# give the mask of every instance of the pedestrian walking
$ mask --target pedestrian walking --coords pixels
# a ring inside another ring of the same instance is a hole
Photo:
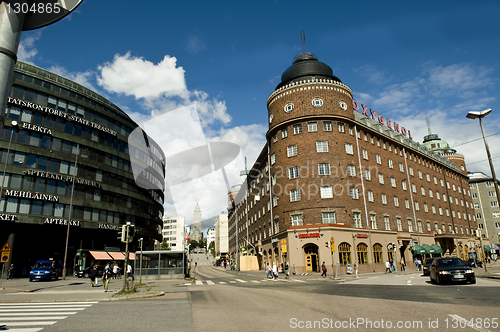
[[[405,271],[405,263],[404,258],[401,258],[400,265],[401,263],[401,271]]]
[[[357,279],[358,277],[358,265],[357,260],[354,264],[355,275]]]
[[[90,278],[92,286],[93,287],[99,286],[98,285],[98,280],[97,276],[98,274],[97,265],[93,265],[90,272]]]
[[[14,264],[11,264],[7,272],[8,272],[7,276],[7,280],[12,279],[13,279],[14,268]]]
[[[119,278],[120,277],[119,273],[118,273],[120,269],[116,263],[113,267],[112,273],[112,277],[115,279]]]
[[[266,277],[268,278],[271,277],[272,279],[272,268],[270,264],[269,263],[265,263],[267,264],[267,273]]]
[[[275,281],[278,277],[278,274],[277,269],[276,262],[273,262],[273,270],[272,268],[273,274],[273,279],[275,279]]]
[[[386,274],[388,270],[390,274],[391,272],[392,274],[391,265],[390,267],[390,262],[388,261],[387,260],[385,264],[386,268],[385,272]]]
[[[112,271],[109,265],[110,264],[107,264],[104,269],[103,272],[103,283],[105,292],[109,291],[108,290],[110,280],[112,276]]]
[[[391,272],[395,272],[396,271],[394,263],[394,260],[392,259],[390,259],[390,264]]]
[[[321,267],[322,268],[322,272],[321,276],[325,278],[326,277],[327,269],[325,263],[324,261]]]
[[[417,267],[419,271],[421,271],[422,265],[422,263],[420,259],[418,259],[417,262]]]
[[[289,265],[287,261],[285,264],[285,278],[288,279],[289,279],[289,274],[290,270],[289,269]]]
[[[415,257],[414,263],[417,269],[418,270],[419,270],[418,261],[417,257],[416,259]]]

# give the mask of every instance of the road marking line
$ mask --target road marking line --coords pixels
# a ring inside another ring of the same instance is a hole
[[[59,314],[70,315],[78,313],[76,312],[66,312],[62,313],[48,312],[37,312],[36,315],[34,313],[30,312],[17,312],[13,313],[0,313],[0,316],[37,316],[52,315]]]
[[[56,311],[75,310],[83,310],[86,308],[62,308],[52,309],[48,308],[50,309],[0,309],[0,312],[24,312],[29,311],[33,312],[46,311]]]
[[[3,321],[2,326],[28,326],[47,325],[52,325],[56,323],[57,321],[36,322],[31,322],[29,321],[27,322],[4,322]],[[11,330],[9,329],[8,329],[9,331]]]
[[[184,285],[188,286],[192,284],[190,283],[185,283]]]
[[[407,280],[407,285],[411,285],[410,286],[412,285],[412,281],[411,280]]]
[[[0,311],[4,309],[14,309],[19,308],[17,309],[32,308],[63,308],[82,307],[90,307],[93,305],[54,305],[38,306],[40,305],[22,306],[23,307],[13,305],[11,306],[4,306],[0,308]]]
[[[295,279],[291,279],[294,281],[299,282],[305,282],[307,281]]]
[[[203,282],[198,280],[196,281],[196,285],[203,285]]]
[[[226,284],[226,282],[221,282],[223,281],[219,282],[219,284]]]
[[[210,285],[213,285],[215,283],[210,280],[207,280],[206,283]]]
[[[67,305],[76,304],[94,304],[99,302],[97,301],[89,301],[87,302],[59,302],[53,303],[55,302],[36,303],[29,302],[21,303],[0,303],[0,306],[7,306],[16,305],[20,306],[29,305],[52,305],[56,304],[60,305],[64,305],[69,304]]]
[[[452,317],[452,318],[456,319],[460,322],[462,320],[468,323],[471,320],[468,320],[459,316],[455,314],[449,314],[448,316]],[[491,332],[490,330],[483,328],[479,328],[472,326],[468,325],[465,327],[469,327],[477,331],[484,332]]]
[[[229,283],[236,283],[236,281],[229,281]]]
[[[21,328],[19,329],[10,329],[7,331],[12,332],[37,332],[43,330],[43,328]]]
[[[252,282],[256,283],[260,283],[260,281],[252,280]]]
[[[47,317],[34,317],[34,319],[39,320],[58,320],[67,318],[69,316],[49,316]],[[24,317],[9,317],[7,318],[0,318],[0,324],[5,321],[24,321],[27,319]]]
[[[247,281],[240,279],[234,279],[237,281],[242,283],[246,283]]]

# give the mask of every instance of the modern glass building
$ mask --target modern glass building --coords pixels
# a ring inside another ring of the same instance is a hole
[[[1,194],[0,213],[0,242],[10,240],[13,250],[11,259],[19,272],[30,267],[37,259],[48,258],[63,259],[68,222],[70,226],[67,266],[72,267],[74,263],[72,259],[78,249],[113,250],[123,249],[117,233],[127,221],[136,226],[136,238],[144,237],[144,248],[152,247],[155,240],[161,240],[165,175],[165,157],[159,146],[149,137],[118,107],[96,93],[70,80],[27,63],[17,62],[6,109],[0,112],[0,177],[5,173]],[[138,245],[135,240],[131,245],[131,251]],[[141,134],[130,136],[132,132]]]

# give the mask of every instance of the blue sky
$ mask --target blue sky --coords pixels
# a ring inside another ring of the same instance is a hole
[[[230,186],[241,181],[236,170],[243,168],[242,156],[247,155],[250,165],[263,147],[267,121],[266,100],[280,81],[281,73],[291,65],[293,57],[301,52],[300,30],[305,30],[307,51],[314,53],[334,70],[334,74],[352,89],[355,100],[409,128],[415,140],[420,142],[427,131],[425,117],[430,116],[432,131],[454,146],[481,137],[478,122],[464,118],[469,110],[493,109],[484,124],[487,135],[500,132],[499,72],[500,34],[498,24],[500,1],[421,1],[412,3],[404,1],[173,1],[149,1],[144,4],[133,1],[106,1],[84,0],[74,13],[51,26],[23,33],[18,57],[23,60],[61,74],[93,89],[119,106],[141,124],[165,112],[189,105],[196,105],[203,133],[208,140],[230,141],[239,145],[242,151],[237,161],[228,167]],[[225,209],[227,202],[223,187],[193,198],[191,189],[177,189],[171,203],[178,213],[190,218],[197,200],[201,200],[203,217],[210,218]],[[456,147],[465,156],[469,171],[481,171],[490,174],[482,140]],[[166,142],[167,155],[180,147],[195,147],[187,134],[178,139],[186,144]],[[488,138],[493,157],[500,156],[500,134]],[[219,179],[200,179],[207,188]],[[494,162],[500,173],[500,157]]]

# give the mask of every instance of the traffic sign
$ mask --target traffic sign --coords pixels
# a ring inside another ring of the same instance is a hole
[[[10,256],[10,252],[2,252],[1,257],[1,262],[4,263],[9,261]]]
[[[11,252],[12,250],[8,242],[6,242],[0,251],[3,252]]]

